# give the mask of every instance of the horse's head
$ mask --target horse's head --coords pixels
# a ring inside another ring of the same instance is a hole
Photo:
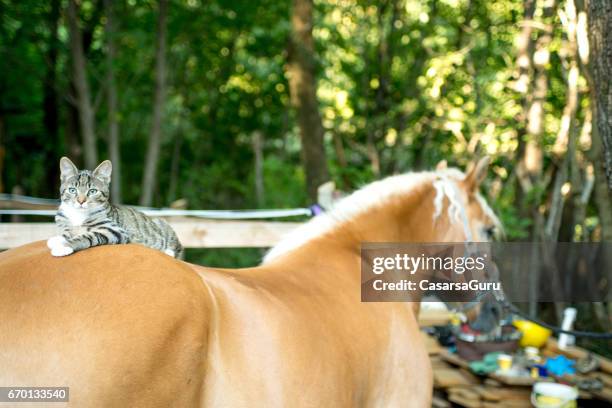
[[[486,157],[469,165],[465,174],[451,169],[447,169],[445,161],[439,164],[435,172],[440,175],[433,183],[436,193],[434,200],[434,221],[435,229],[440,236],[440,242],[469,242],[484,243],[489,242],[503,233],[501,223],[479,191],[482,183],[486,176],[490,159]],[[497,324],[501,312],[498,304],[493,299],[489,298],[482,303],[476,302],[467,304],[466,314],[473,325],[484,331],[490,330]],[[496,274],[497,270],[495,265],[491,263],[487,267],[482,276],[476,276],[481,280],[493,280],[497,278]],[[472,292],[468,297],[477,295]],[[455,302],[452,306],[458,306]]]
[[[433,189],[433,199],[426,200],[422,209],[425,213],[432,213],[431,217],[424,217],[419,221],[430,226],[433,218],[433,228],[429,228],[430,232],[422,242],[489,242],[502,231],[501,223],[479,191],[482,183],[486,176],[490,160],[486,157],[469,165],[465,173],[453,168],[446,168],[446,162],[442,162],[437,166],[432,183]],[[426,229],[424,224],[422,230]],[[409,241],[409,237],[404,237]]]

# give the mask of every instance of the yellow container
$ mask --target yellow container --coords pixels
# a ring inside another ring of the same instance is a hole
[[[552,334],[551,330],[550,330],[530,321],[524,320],[518,320],[513,322],[513,324],[522,334],[519,345],[522,347],[535,347],[539,348],[543,346],[551,335]]]
[[[511,355],[505,354],[500,354],[497,359],[497,363],[500,370],[503,371],[509,371],[512,367],[513,358]]]

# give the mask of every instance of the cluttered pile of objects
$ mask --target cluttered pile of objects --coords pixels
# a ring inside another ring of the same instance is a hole
[[[597,407],[612,406],[612,361],[573,345],[573,337],[563,334],[557,339],[553,337],[551,331],[530,321],[509,319],[490,333],[482,334],[455,315],[449,325],[427,328],[427,342],[434,373],[434,407],[443,408],[458,406],[479,408],[494,407],[529,407],[550,408]],[[569,314],[575,314],[575,310],[569,310]]]

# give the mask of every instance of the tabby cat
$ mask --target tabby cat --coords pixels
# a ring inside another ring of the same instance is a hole
[[[164,220],[151,218],[132,208],[112,205],[109,201],[109,188],[111,179],[112,165],[108,160],[102,162],[94,171],[79,170],[68,158],[64,157],[60,160],[61,180],[60,192],[61,202],[55,220],[62,234],[51,238],[46,242],[53,256],[65,256],[77,251],[98,245],[136,243],[160,250],[171,256],[178,258],[182,252],[182,247],[174,231]]]

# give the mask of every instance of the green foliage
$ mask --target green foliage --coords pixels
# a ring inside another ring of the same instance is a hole
[[[494,162],[488,197],[503,219],[509,239],[527,238],[532,218],[517,206],[516,172],[520,139],[525,130],[522,97],[512,86],[516,78],[516,41],[523,12],[521,0],[384,0],[316,0],[314,30],[319,101],[331,174],[339,187],[349,191],[382,176],[415,169],[430,168],[443,159],[462,168],[477,155],[490,154]],[[285,75],[286,51],[290,30],[289,1],[172,0],[170,4],[168,43],[168,86],[159,170],[154,205],[167,207],[174,198],[187,198],[189,208],[219,208],[289,207],[309,205],[300,160],[300,147],[294,115],[289,105],[288,83]],[[56,165],[60,155],[77,155],[82,149],[70,82],[71,70],[65,12],[67,0],[57,0],[60,11],[55,21],[52,2],[35,3],[0,0],[0,108],[2,112],[1,144],[5,147],[7,161],[1,173],[6,192],[18,186],[29,195],[55,197],[58,183]],[[115,3],[117,22],[115,67],[119,94],[123,194],[125,203],[138,202],[146,144],[150,130],[154,83],[154,65],[157,4],[154,0],[130,0]],[[82,0],[80,18],[96,115],[96,129],[101,157],[107,157],[107,116],[105,99],[106,41],[103,1]],[[542,143],[548,164],[567,93],[561,45],[564,33],[556,21],[553,37],[544,133]],[[252,134],[257,131],[263,133],[264,200],[256,202]],[[56,90],[57,132],[45,125],[45,96],[51,90]],[[548,199],[538,186],[523,199],[530,206]],[[372,151],[380,158],[380,169],[372,167]],[[175,149],[178,153],[177,173],[171,172]],[[54,64],[49,58],[52,49],[58,51]],[[173,196],[168,191],[169,185],[177,185]]]
[[[239,249],[187,249],[185,253],[185,260],[191,263],[221,268],[242,268],[251,267],[260,263],[265,253],[264,250],[256,248],[243,248]]]

